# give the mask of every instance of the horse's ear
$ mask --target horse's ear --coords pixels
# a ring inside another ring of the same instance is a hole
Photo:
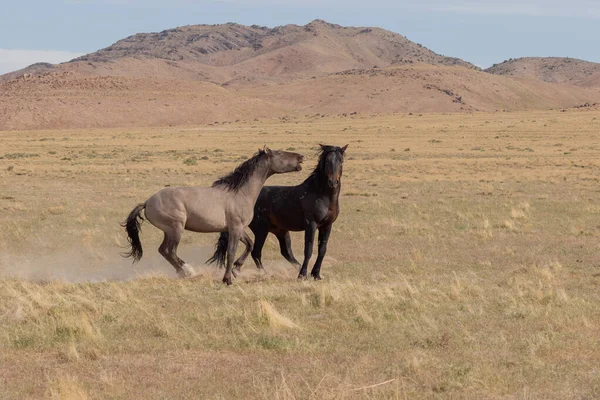
[[[265,145],[263,150],[267,155],[271,156],[272,154],[272,150],[270,149]]]
[[[349,145],[350,144],[347,144],[341,148],[341,153],[344,154]]]

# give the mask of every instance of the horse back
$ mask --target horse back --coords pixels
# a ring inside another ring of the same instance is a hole
[[[251,226],[253,230],[257,228],[268,228],[272,232],[284,230],[285,231],[300,231],[304,230],[304,210],[302,206],[302,189],[298,186],[265,186],[261,191],[255,205],[254,216]]]

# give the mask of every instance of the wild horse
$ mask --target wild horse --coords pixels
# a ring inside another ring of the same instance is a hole
[[[320,145],[320,154],[318,164],[310,176],[298,186],[264,186],[254,207],[254,217],[249,226],[255,235],[255,242],[253,250],[248,248],[235,263],[235,269],[239,271],[250,251],[257,268],[262,269],[261,255],[262,249],[269,232],[273,233],[279,241],[281,253],[286,260],[295,265],[300,266],[299,262],[294,258],[291,247],[290,231],[305,231],[304,261],[300,269],[298,278],[306,278],[308,264],[312,255],[315,231],[319,229],[318,246],[318,256],[310,275],[316,280],[321,280],[320,270],[333,224],[339,215],[339,197],[344,157],[348,145],[343,147]],[[223,232],[219,237],[214,255],[207,262],[223,265],[229,245],[229,233]]]
[[[140,227],[142,222],[141,211],[145,209],[145,217],[150,223],[164,232],[164,240],[157,251],[173,266],[181,277],[193,275],[193,269],[177,256],[177,249],[184,230],[199,232],[227,232],[232,239],[225,250],[228,256],[226,271],[223,278],[224,283],[231,284],[232,267],[239,240],[246,244],[246,251],[251,251],[253,244],[245,229],[252,220],[254,205],[264,183],[272,174],[300,171],[304,156],[297,153],[271,150],[265,147],[251,158],[240,165],[230,174],[215,181],[211,187],[168,187],[160,190],[143,203],[136,206],[122,225],[126,230],[131,249],[125,256],[133,257],[134,263],[141,259],[143,252],[139,236]]]

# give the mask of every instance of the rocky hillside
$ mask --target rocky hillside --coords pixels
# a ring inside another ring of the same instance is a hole
[[[125,38],[106,48],[83,56],[68,63],[61,64],[58,68],[86,74],[137,77],[160,77],[172,79],[200,80],[222,84],[233,80],[272,79],[283,80],[306,77],[320,76],[352,69],[368,68],[419,63],[435,65],[454,65],[477,69],[474,65],[460,59],[443,56],[407,39],[402,35],[378,28],[345,27],[320,20],[316,20],[304,26],[288,25],[272,28],[257,26],[247,26],[231,23],[220,25],[193,25],[171,29],[156,33],[141,33]],[[51,67],[47,66],[42,70],[33,66],[17,72],[19,74],[47,72]],[[10,77],[4,75],[4,80],[16,77],[14,72]]]
[[[523,58],[511,59],[486,69],[485,71],[493,74],[533,79],[553,83],[569,84],[584,87],[600,87],[600,63],[596,63],[577,59],[556,57],[541,58],[539,57],[531,57],[529,58]]]
[[[140,33],[121,40],[111,46],[76,59],[80,61],[102,62],[113,61],[128,57],[139,58],[154,58],[178,62],[191,60],[214,67],[231,66],[272,53],[283,55],[294,51],[308,57],[304,62],[304,69],[319,69],[320,65],[336,60],[340,62],[340,67],[329,66],[330,71],[347,69],[347,63],[360,67],[387,66],[391,64],[420,62],[437,65],[457,65],[474,68],[472,64],[456,58],[445,57],[407,39],[402,35],[378,28],[345,27],[320,20],[316,20],[304,26],[288,25],[271,28],[256,25],[248,26],[231,23],[220,25],[193,25],[176,28],[156,33]],[[287,70],[295,70],[294,59],[280,59],[283,72]],[[265,73],[269,71],[257,71]]]

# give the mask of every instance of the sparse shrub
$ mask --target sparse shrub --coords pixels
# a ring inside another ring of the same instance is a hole
[[[13,159],[26,158],[30,158],[39,157],[39,154],[35,153],[7,153],[2,157],[0,157],[0,159]]]
[[[189,166],[196,165],[197,165],[197,158],[195,157],[190,157],[183,160],[183,162],[184,164]]]

